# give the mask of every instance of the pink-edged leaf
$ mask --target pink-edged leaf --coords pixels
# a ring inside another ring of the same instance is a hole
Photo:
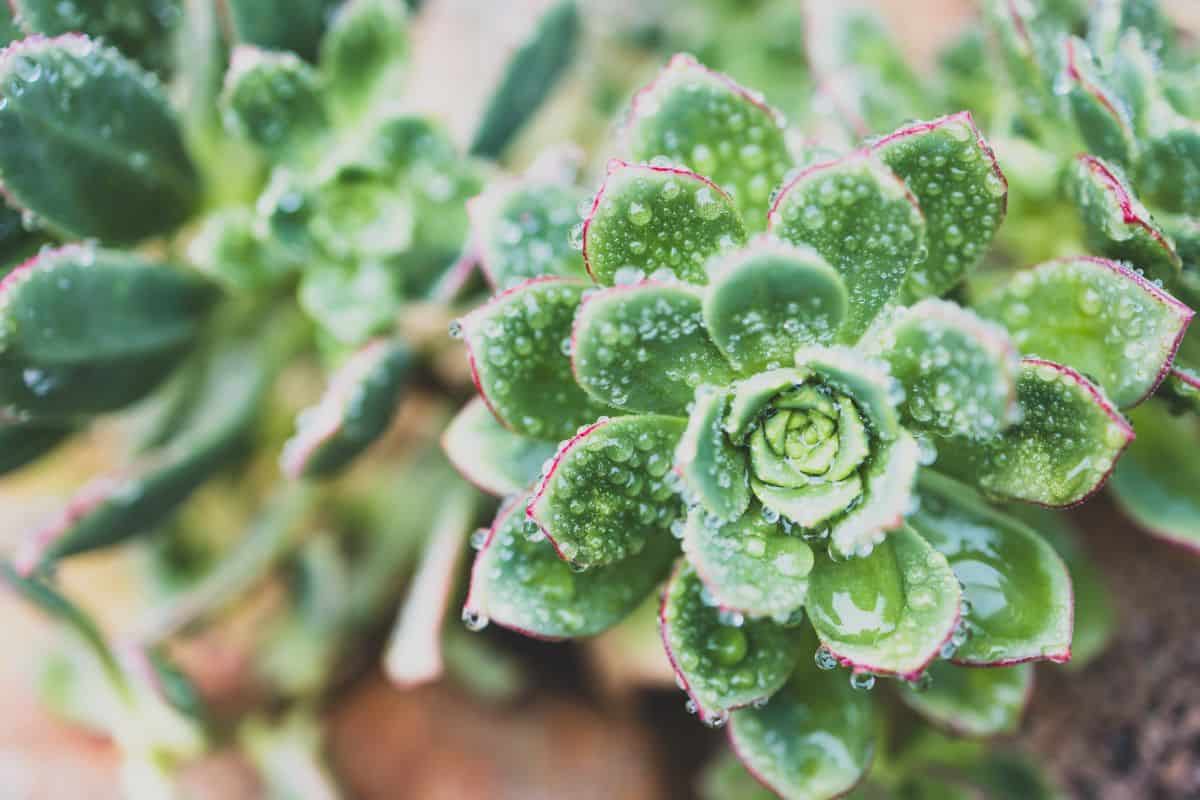
[[[554,443],[524,436],[503,427],[487,407],[482,398],[476,396],[464,406],[447,427],[442,437],[442,448],[453,465],[466,479],[483,491],[498,496],[508,496],[529,488],[536,479],[541,465],[556,452]]]
[[[723,425],[729,399],[729,393],[710,387],[702,387],[697,392],[685,431],[676,450],[674,468],[680,477],[686,494],[695,500],[706,513],[722,520],[736,520],[746,509],[750,501],[749,471],[746,453],[725,436]]]
[[[1130,165],[1135,154],[1136,142],[1129,111],[1115,94],[1101,82],[1097,66],[1087,45],[1083,40],[1072,36],[1064,40],[1064,63],[1059,85],[1065,89],[1067,100],[1079,131],[1089,151],[1097,156],[1126,166]]]

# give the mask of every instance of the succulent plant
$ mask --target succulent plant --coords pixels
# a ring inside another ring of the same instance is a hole
[[[983,497],[1063,507],[1083,501],[1102,484],[1133,433],[1103,389],[1070,367],[1038,357],[1021,360],[1005,329],[945,299],[982,259],[1005,213],[1006,183],[989,147],[967,112],[907,125],[843,155],[797,151],[780,117],[754,93],[680,55],[635,99],[623,132],[627,160],[613,160],[592,200],[573,186],[530,177],[497,184],[472,203],[472,222],[495,297],[451,326],[465,342],[479,395],[452,423],[443,442],[453,463],[479,487],[507,498],[476,558],[463,619],[474,629],[490,621],[544,639],[590,636],[618,623],[665,579],[660,618],[663,643],[691,709],[710,725],[728,725],[733,750],[764,784],[786,797],[826,797],[846,792],[863,777],[876,745],[869,688],[881,675],[934,686],[900,693],[914,708],[943,724],[983,734],[1012,726],[1032,674],[1024,661],[1069,659],[1072,633],[1071,581],[1062,560],[1039,534]],[[827,671],[849,666],[849,680]]]

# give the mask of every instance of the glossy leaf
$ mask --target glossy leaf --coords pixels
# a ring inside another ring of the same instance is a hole
[[[896,297],[912,269],[923,263],[926,255],[926,227],[922,211],[903,181],[872,154],[862,151],[844,158],[807,167],[781,190],[772,206],[770,216],[772,233],[787,241],[811,246],[840,274],[850,300],[840,339],[855,343],[879,312]]]
[[[874,753],[874,723],[870,696],[851,687],[843,674],[818,671],[810,659],[802,657],[794,677],[762,707],[734,711],[729,724],[730,743],[747,770],[780,797],[789,800],[838,797],[850,791],[865,775]]]
[[[134,402],[160,382],[196,339],[213,296],[210,286],[166,265],[144,260],[136,255],[79,245],[45,252],[8,274],[0,285],[0,402],[28,412],[49,416],[66,416],[111,410]]]
[[[652,415],[603,419],[583,429],[559,450],[543,475],[528,508],[528,515],[541,527],[563,559],[584,568],[607,565],[637,555],[656,537],[670,537],[667,528],[679,514],[673,491],[666,478],[676,445],[685,427],[682,419]]]
[[[1044,659],[1059,662],[1070,660],[1073,616],[1072,584],[1066,566],[1052,547],[1028,526],[987,506],[970,488],[926,470],[920,481],[921,508],[909,518],[909,524],[946,558],[964,588],[964,617],[971,635],[953,654],[957,664],[992,666]]]
[[[351,356],[332,377],[318,405],[301,412],[297,420],[297,432],[285,445],[281,457],[283,472],[293,478],[326,478],[337,474],[386,432],[394,416],[411,371],[413,357],[410,349],[401,340],[375,340]]]
[[[675,453],[675,469],[681,478],[687,494],[695,499],[706,512],[722,520],[735,520],[745,511],[750,501],[749,474],[746,454],[726,437],[723,428],[730,394],[712,387],[702,387],[696,394],[693,408],[688,417],[687,426]]]
[[[1079,155],[1067,173],[1068,189],[1082,220],[1085,241],[1092,250],[1106,257],[1130,262],[1152,279],[1171,282],[1180,271],[1180,260],[1170,241],[1142,204],[1132,193],[1125,181],[1115,168],[1092,156]]]
[[[340,0],[228,0],[228,10],[237,40],[266,49],[293,52],[312,62],[316,57],[321,39]]]
[[[1033,668],[1029,664],[986,669],[961,667],[942,662],[931,666],[928,673],[933,681],[927,688],[902,687],[899,694],[906,704],[936,724],[960,735],[979,737],[1015,733],[1019,725],[1022,712],[1032,692]]]
[[[442,442],[444,451],[457,470],[473,484],[484,491],[497,496],[508,496],[528,488],[536,478],[541,465],[555,454],[555,445],[551,442],[525,437],[506,429],[499,423],[481,398],[475,397],[464,406],[444,432]]]
[[[554,441],[572,436],[579,426],[589,424],[609,409],[593,400],[575,382],[567,349],[577,308],[587,286],[586,282],[561,279],[534,279],[502,294],[460,320],[476,385],[496,417],[508,428],[524,435]]]
[[[904,528],[888,536],[870,555],[836,562],[820,555],[810,577],[806,611],[824,647],[842,664],[858,671],[916,679],[938,655],[959,622],[961,589],[947,559],[910,528]]]
[[[670,661],[683,688],[696,706],[700,721],[710,724],[724,721],[727,712],[767,698],[786,683],[797,661],[799,645],[805,637],[801,628],[786,628],[768,620],[744,620],[739,625],[728,624],[710,598],[693,568],[681,560],[667,585],[660,613],[662,636]]]
[[[874,142],[870,147],[891,170],[904,179],[910,191],[915,195],[925,219],[927,253],[924,261],[911,269],[905,286],[908,299],[943,294],[969,273],[984,255],[1005,214],[1007,205],[1007,183],[990,147],[976,127],[969,112],[961,112],[928,122],[917,123],[894,132]]]
[[[68,35],[52,39],[30,39],[7,48],[0,60],[0,92],[7,100],[0,112],[0,180],[8,198],[35,215],[47,228],[74,237],[126,243],[169,231],[185,220],[196,204],[199,192],[198,178],[186,152],[179,126],[161,87],[149,74],[114,51],[81,36]]]
[[[487,620],[537,638],[560,639],[594,635],[610,628],[629,615],[666,575],[679,549],[671,536],[655,534],[636,557],[577,573],[559,558],[550,542],[538,534],[531,535],[524,516],[525,498],[519,500],[500,512],[473,567],[470,588],[464,611],[477,624]]]
[[[493,289],[506,290],[527,279],[547,275],[582,277],[585,272],[581,255],[570,239],[571,232],[579,223],[578,205],[584,200],[584,192],[556,182],[516,181],[506,184],[495,184],[468,203],[473,236],[480,251],[481,266]]]
[[[561,0],[544,13],[529,40],[513,54],[499,83],[492,95],[475,132],[470,150],[473,155],[488,158],[498,158],[551,92],[575,57],[581,28],[579,13],[574,0]]]
[[[987,494],[1060,508],[1082,502],[1102,486],[1123,450],[1134,437],[1133,430],[1099,388],[1094,386],[1072,368],[1035,358],[1025,358],[1016,388],[1022,419],[993,439],[976,442],[945,440],[939,444],[939,466],[946,461],[948,471],[981,487]]]
[[[615,287],[590,294],[581,305],[572,332],[572,364],[577,383],[599,403],[629,411],[684,415],[697,386],[702,384],[727,385],[733,376],[730,366],[705,331],[700,291],[690,286],[643,281],[633,285]]]
[[[725,751],[706,765],[701,776],[700,796],[705,800],[731,800],[735,797],[739,800],[776,800],[778,795],[769,790],[756,780],[730,752]]]
[[[722,74],[708,69],[687,54],[675,55],[654,81],[635,95],[626,131],[633,160],[645,162],[660,156],[687,167],[714,182],[728,192],[751,233],[764,229],[765,213],[772,190],[777,187],[792,164],[780,116],[759,97]]]
[[[234,51],[222,98],[226,127],[263,150],[272,160],[282,160],[300,153],[325,130],[327,121],[321,93],[320,76],[317,70],[292,53],[268,51],[249,46],[241,46]]]
[[[208,377],[192,413],[182,423],[182,429],[163,448],[148,455],[130,469],[99,478],[80,489],[60,513],[24,540],[13,560],[24,575],[47,570],[59,559],[112,545],[151,531],[169,517],[197,488],[241,454],[271,377],[259,351],[240,341],[213,359],[208,368]]]
[[[390,88],[399,79],[408,49],[408,28],[407,11],[403,5],[389,0],[351,0],[338,8],[320,45],[320,68],[330,100],[345,116],[353,116],[367,112],[367,105],[375,95]]]
[[[688,558],[709,594],[721,607],[755,617],[768,617],[779,623],[792,621],[804,604],[814,559],[812,547],[799,536],[785,532],[777,521],[768,521],[760,504],[751,505],[742,517],[731,522],[714,521],[699,507],[689,512],[683,536]]]
[[[1103,83],[1097,66],[1086,43],[1074,36],[1064,41],[1065,50],[1063,80],[1068,104],[1088,151],[1103,159],[1129,167],[1135,153],[1136,141],[1129,112],[1122,101]]]
[[[10,5],[14,7],[22,27],[33,33],[54,36],[71,33],[82,33],[98,39],[102,38],[152,70],[168,67],[172,54],[170,44],[181,10],[181,0],[72,0],[66,3],[55,0],[15,0]]]
[[[742,375],[790,364],[798,346],[808,344],[829,344],[841,326],[848,313],[847,289],[837,272],[814,251],[806,247],[794,247],[767,240],[760,240],[721,259],[712,269],[711,282],[704,296],[704,321],[711,338]]]
[[[588,271],[599,284],[627,283],[663,271],[689,283],[707,283],[705,263],[711,256],[746,242],[746,229],[729,196],[708,179],[682,168],[631,164],[615,160],[610,162],[607,178],[596,197],[583,229],[583,255]]]
[[[1016,415],[1016,376],[1019,356],[1003,329],[954,304],[930,298],[895,314],[882,329],[869,335],[865,347],[888,362],[892,376],[905,388],[900,410],[910,429],[927,431],[942,436],[964,436],[968,438],[988,438],[999,433]]]
[[[1139,434],[1113,475],[1112,488],[1118,504],[1137,524],[1151,534],[1199,552],[1200,546],[1200,462],[1194,457],[1200,432],[1193,416],[1172,417],[1155,401],[1132,412],[1131,417]]]
[[[1091,257],[1077,257],[1052,261],[1016,275],[1007,286],[979,306],[982,313],[1007,325],[1021,351],[1065,363],[1092,377],[1120,408],[1135,405],[1150,395],[1165,376],[1194,312],[1145,278],[1115,262]]]
[[[0,477],[35,461],[53,450],[75,431],[75,427],[68,423],[7,421],[1,421],[0,426]]]

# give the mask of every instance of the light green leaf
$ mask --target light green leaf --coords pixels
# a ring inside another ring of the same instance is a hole
[[[584,568],[603,566],[638,555],[655,537],[670,537],[667,528],[679,516],[679,505],[666,478],[677,443],[685,428],[683,419],[653,415],[643,415],[601,420],[585,428],[561,448],[545,472],[527,511],[551,540],[562,559]]]
[[[1062,81],[1071,112],[1088,151],[1099,157],[1127,167],[1132,163],[1135,153],[1136,141],[1129,112],[1122,101],[1102,82],[1098,68],[1086,43],[1077,37],[1069,37],[1064,42],[1064,68]]]
[[[771,232],[786,241],[812,246],[840,275],[848,293],[848,311],[839,339],[853,344],[877,316],[896,296],[912,270],[922,264],[927,256],[926,226],[921,209],[903,181],[875,156],[862,150],[844,158],[807,167],[781,190],[770,211]]]
[[[969,668],[943,663],[932,664],[928,673],[933,682],[926,688],[901,687],[900,695],[906,704],[933,722],[962,735],[979,737],[1015,733],[1019,725],[1022,712],[1031,695],[1033,683],[1033,669],[1031,665],[985,668]]]
[[[509,430],[500,424],[481,397],[475,397],[464,406],[446,429],[442,438],[443,449],[457,470],[473,484],[484,491],[497,496],[508,496],[528,488],[536,478],[541,465],[555,453],[555,445],[551,442],[526,437]]]
[[[1168,211],[1196,215],[1200,214],[1200,121],[1163,113],[1168,119],[1153,119],[1149,124],[1152,128],[1161,126],[1166,132],[1152,131],[1155,135],[1147,144],[1139,166],[1139,183],[1148,201]]]
[[[572,364],[576,380],[598,403],[630,411],[684,415],[698,385],[727,385],[733,377],[732,369],[705,331],[700,289],[671,283],[644,282],[590,293],[579,309],[572,334]]]
[[[723,520],[734,520],[745,511],[750,501],[749,472],[745,453],[725,436],[723,425],[729,398],[728,393],[711,387],[701,387],[696,396],[686,429],[675,452],[675,468],[683,482],[686,492],[695,498],[706,512]]]
[[[545,275],[582,277],[585,273],[581,254],[570,240],[571,231],[581,222],[577,209],[584,196],[583,191],[555,182],[529,181],[494,184],[468,204],[471,226],[480,254],[482,268],[493,288],[504,291],[527,279]]]
[[[463,614],[477,625],[488,621],[542,639],[561,639],[596,635],[626,618],[665,577],[679,548],[671,536],[654,534],[637,557],[576,573],[558,557],[552,544],[539,534],[531,535],[524,516],[526,496],[500,512],[472,570],[470,587]]]
[[[684,165],[726,190],[750,232],[761,231],[766,225],[765,213],[772,190],[779,184],[792,164],[781,117],[754,93],[742,87],[727,76],[708,69],[687,54],[676,54],[652,83],[635,95],[627,130],[632,158],[639,162],[665,156],[671,163]]]
[[[708,282],[705,263],[711,256],[745,243],[747,231],[730,197],[710,180],[682,168],[650,165],[636,165],[616,160],[609,162],[608,175],[595,200],[583,230],[583,255],[588,271],[599,284],[628,283],[663,271],[685,281],[700,284]]]
[[[292,53],[267,51],[243,44],[234,51],[221,99],[226,127],[258,147],[272,160],[282,160],[302,154],[324,131],[328,123],[322,97],[319,72]]]
[[[344,116],[354,117],[366,113],[373,98],[393,90],[400,79],[408,51],[408,27],[407,12],[404,6],[391,0],[350,0],[337,9],[320,44],[320,68],[331,104],[337,107]]]

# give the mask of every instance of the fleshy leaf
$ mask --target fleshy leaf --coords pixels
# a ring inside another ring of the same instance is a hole
[[[14,0],[9,5],[17,16],[21,26],[32,33],[53,36],[72,33],[83,33],[110,43],[151,69],[160,69],[169,66],[172,38],[180,13],[180,0],[72,0],[66,3],[55,0]]]
[[[392,327],[401,305],[394,283],[394,271],[380,259],[361,259],[354,265],[325,260],[317,260],[307,265],[301,277],[297,297],[299,307],[336,341],[343,345],[356,346],[364,343],[374,336],[381,335]]]
[[[724,723],[728,711],[768,698],[786,683],[797,662],[798,646],[805,636],[801,628],[786,628],[769,620],[743,620],[739,625],[727,624],[694,570],[686,561],[681,561],[668,582],[660,613],[662,636],[668,656],[684,690],[695,704],[700,721],[710,724]]]
[[[197,203],[200,185],[184,146],[181,131],[164,92],[151,75],[115,51],[81,36],[69,35],[51,39],[31,39],[8,46],[0,59],[0,91],[6,102],[0,110],[0,178],[7,197],[34,214],[43,225],[70,236],[125,243],[168,231],[184,221]]]
[[[526,436],[555,441],[572,436],[579,426],[588,424],[611,409],[592,400],[575,382],[567,349],[577,308],[589,284],[581,280],[545,278],[531,280],[500,295],[460,320],[476,385],[496,417],[507,427]]]
[[[161,381],[195,340],[215,294],[209,285],[167,265],[147,261],[130,253],[94,249],[90,246],[71,246],[43,253],[9,273],[0,284],[0,403],[45,416],[64,416],[113,410],[137,400]]]
[[[75,431],[75,427],[69,423],[10,421],[0,421],[0,476],[18,469],[34,461],[53,450]]]
[[[230,348],[212,359],[201,395],[173,439],[128,470],[95,480],[77,493],[58,516],[31,534],[22,544],[13,560],[23,574],[46,570],[61,558],[109,546],[152,530],[167,518],[202,484],[241,453],[271,377],[260,352],[246,342],[234,342]]]
[[[584,198],[584,192],[560,183],[537,181],[515,181],[509,184],[495,184],[469,202],[468,207],[474,237],[480,252],[482,269],[494,289],[505,290],[527,279],[545,275],[582,277],[585,273],[581,254],[570,240],[571,231],[579,222],[578,207]]]
[[[929,298],[907,309],[900,309],[880,331],[869,334],[864,346],[888,362],[892,376],[905,388],[900,410],[910,428],[945,436],[961,435],[970,438],[988,438],[1000,432],[1015,417],[1018,355],[1005,330],[950,302]]]
[[[1068,661],[1071,654],[1073,611],[1072,585],[1066,566],[1052,547],[1026,525],[987,506],[972,489],[925,470],[920,481],[921,508],[909,518],[909,524],[947,558],[964,588],[964,617],[971,635],[954,653],[955,663],[984,666],[1006,665],[1033,660]]]
[[[807,167],[781,190],[770,210],[771,232],[788,242],[811,245],[842,277],[849,299],[847,318],[839,335],[843,341],[855,343],[876,316],[897,294],[913,269],[922,264],[926,255],[926,227],[922,211],[903,181],[870,152],[861,151],[844,158]]]
[[[294,52],[309,61],[315,61],[321,39],[340,0],[228,0],[228,11],[236,37],[240,41],[270,50]]]
[[[731,522],[715,522],[701,508],[695,508],[689,513],[684,533],[684,542],[688,557],[708,592],[721,607],[756,617],[769,617],[780,623],[788,622],[801,610],[806,598],[809,574],[814,562],[812,547],[799,536],[785,533],[777,521],[768,521],[759,503],[753,503],[741,518]]]
[[[752,233],[765,227],[764,213],[773,189],[780,183],[791,164],[781,117],[760,98],[728,77],[708,69],[687,54],[676,54],[656,79],[634,97],[627,133],[632,157],[637,161],[648,161],[661,156],[676,164],[683,164],[725,189]]]
[[[601,420],[583,429],[561,448],[545,473],[528,507],[528,516],[538,523],[563,559],[583,568],[602,566],[639,554],[655,537],[670,537],[667,528],[679,514],[673,491],[666,478],[676,446],[685,428],[683,419],[653,415],[644,415]]]
[[[925,220],[927,253],[923,262],[910,270],[904,291],[910,300],[944,294],[970,272],[984,255],[1006,212],[1007,200],[1007,183],[990,147],[978,130],[969,112],[961,112],[929,122],[916,123],[875,141],[870,147],[906,184],[916,197]]]
[[[705,332],[700,290],[692,286],[648,281],[609,288],[589,295],[578,310],[572,334],[572,364],[577,383],[598,402],[629,411],[659,413],[683,416],[700,384],[727,385],[734,376],[727,362]]]
[[[1130,413],[1139,435],[1114,473],[1111,486],[1118,504],[1138,525],[1153,535],[1181,545],[1195,552],[1200,552],[1200,464],[1195,455],[1200,436],[1196,418],[1189,415],[1173,417],[1154,401]]]
[[[693,409],[689,415],[686,429],[675,452],[675,468],[682,480],[687,493],[694,497],[706,512],[723,520],[735,520],[745,511],[750,501],[749,474],[745,453],[726,438],[723,428],[729,397],[728,393],[711,387],[703,387],[697,392]]]
[[[607,178],[597,195],[583,229],[583,255],[588,271],[599,284],[627,283],[663,271],[691,283],[707,283],[705,263],[710,256],[746,242],[746,229],[728,194],[706,178],[682,168],[650,165],[637,165],[615,160],[610,162]]]
[[[806,611],[824,647],[842,664],[858,671],[916,679],[938,655],[959,622],[962,590],[946,558],[909,527],[891,534],[868,555],[836,562],[820,554],[810,576]]]
[[[838,797],[848,792],[864,777],[873,756],[875,731],[871,699],[868,693],[854,690],[842,674],[817,670],[811,658],[801,657],[793,678],[761,708],[749,708],[733,712],[729,725],[730,743],[747,770],[780,797],[789,800]],[[808,646],[815,647],[815,638],[808,636]]]
[[[778,795],[765,787],[755,779],[730,751],[724,751],[706,765],[701,776],[700,797],[704,800],[770,800],[777,800]]]
[[[1125,166],[1131,165],[1135,149],[1135,137],[1129,112],[1121,101],[1100,79],[1097,66],[1086,43],[1075,37],[1065,39],[1064,71],[1061,80],[1070,108],[1088,151],[1100,157]]]
[[[545,12],[529,40],[513,54],[499,83],[492,95],[475,132],[470,151],[472,155],[493,159],[498,158],[510,142],[549,95],[575,57],[581,30],[580,16],[574,0],[561,0]]]
[[[1148,201],[1169,211],[1194,215],[1200,215],[1200,121],[1171,114],[1162,124],[1169,129],[1147,142],[1139,170],[1140,184]],[[1159,120],[1155,119],[1149,125],[1154,126]]]
[[[837,272],[813,250],[762,239],[721,259],[712,269],[711,282],[704,295],[704,319],[709,335],[738,371],[743,374],[779,367],[791,362],[797,347],[805,344],[829,344],[840,328],[848,310],[847,290]]]
[[[538,533],[531,536],[524,516],[526,497],[519,500],[500,512],[473,566],[468,597],[464,609],[464,616],[474,615],[477,624],[487,620],[537,638],[560,639],[595,635],[619,623],[664,579],[679,549],[670,535],[652,535],[638,556],[577,574],[559,558],[550,542]]]
[[[268,292],[297,270],[298,266],[294,260],[287,258],[274,239],[260,234],[258,219],[251,208],[231,207],[219,211],[205,218],[197,233],[188,244],[187,251],[188,262],[231,289],[245,293]]]
[[[338,8],[320,45],[320,68],[331,100],[343,113],[351,116],[364,113],[370,101],[376,94],[393,87],[400,75],[408,49],[408,22],[405,6],[390,0],[351,0]]]
[[[984,669],[962,667],[942,662],[931,666],[928,673],[933,682],[926,688],[901,687],[900,694],[905,703],[936,724],[960,735],[978,737],[1015,733],[1019,725],[1022,712],[1031,695],[1034,675],[1032,665],[1026,665]]]
[[[292,478],[326,478],[337,474],[387,431],[412,368],[412,352],[402,341],[380,339],[369,344],[350,357],[331,378],[319,404],[302,412],[297,420],[297,432],[285,445],[281,457],[282,470]]]
[[[1115,168],[1092,156],[1084,154],[1077,156],[1067,175],[1067,185],[1083,224],[1085,241],[1092,250],[1110,258],[1130,262],[1149,277],[1169,283],[1180,273],[1181,261],[1170,241]]]
[[[984,441],[944,440],[939,443],[939,467],[945,464],[948,471],[981,487],[987,494],[1054,507],[1066,507],[1082,502],[1104,483],[1126,445],[1134,438],[1133,430],[1100,389],[1070,367],[1035,358],[1025,358],[1016,387],[1021,420],[993,439]]]
[[[536,478],[541,465],[556,452],[553,442],[534,439],[519,435],[505,428],[499,423],[481,398],[476,397],[467,403],[450,424],[443,435],[442,444],[444,451],[457,470],[473,484],[484,491],[497,496],[508,496],[528,488]]]
[[[1099,258],[1077,257],[1048,262],[1016,275],[1005,288],[980,305],[981,313],[1006,324],[1021,351],[1067,363],[1093,378],[1119,407],[1134,406],[1149,396],[1164,378],[1194,312],[1146,279],[1118,263]]]
[[[274,160],[282,160],[310,146],[326,127],[327,121],[321,93],[320,76],[317,70],[292,53],[261,50],[255,47],[242,45],[233,52],[222,98],[225,123],[229,129],[254,144]]]

